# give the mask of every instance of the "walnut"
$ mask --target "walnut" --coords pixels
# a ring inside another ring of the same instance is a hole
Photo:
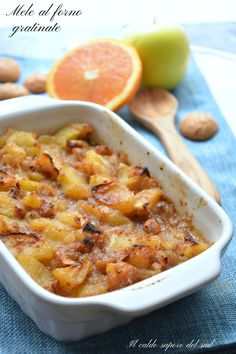
[[[154,219],[150,218],[151,219],[146,220],[143,226],[145,232],[146,231],[148,233],[158,234],[161,230],[161,227],[159,223]]]
[[[4,57],[0,57],[0,81],[3,82],[14,82],[18,80],[20,75],[20,67],[16,60],[15,60],[11,58]]]
[[[46,90],[46,74],[38,72],[36,72],[29,75],[24,82],[25,87],[31,92],[34,93],[44,93]]]
[[[29,91],[25,87],[15,83],[11,83],[10,82],[0,85],[0,100],[3,100],[17,97],[29,95]]]
[[[181,120],[180,125],[180,131],[183,135],[189,139],[194,140],[206,140],[210,138],[216,133],[218,129],[218,125],[214,117],[207,113],[203,112],[192,112],[188,114]]]

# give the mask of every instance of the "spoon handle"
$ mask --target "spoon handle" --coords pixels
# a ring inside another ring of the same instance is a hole
[[[168,119],[163,118],[155,122],[152,123],[152,130],[159,136],[169,155],[169,156],[174,163],[190,177],[208,193],[216,202],[220,203],[220,196],[213,183],[200,164],[187,147],[181,138],[178,134],[173,123]]]

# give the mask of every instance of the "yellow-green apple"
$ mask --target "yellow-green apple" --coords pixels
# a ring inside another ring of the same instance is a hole
[[[183,78],[187,67],[189,55],[189,42],[186,34],[181,25],[164,23],[155,23],[142,26],[130,26],[127,30],[124,39],[136,48],[141,58],[143,66],[143,85],[149,87],[159,87],[167,89],[173,89]]]

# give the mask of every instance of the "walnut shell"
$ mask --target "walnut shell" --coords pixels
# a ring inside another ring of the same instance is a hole
[[[18,80],[20,75],[20,67],[16,60],[15,60],[11,58],[4,57],[0,57],[0,81],[3,82],[14,82]]]
[[[25,87],[31,92],[34,93],[44,93],[46,90],[46,74],[38,72],[36,72],[29,75],[24,82]]]
[[[1,85],[0,86],[0,100],[4,100],[17,97],[25,96],[29,94],[29,91],[25,87],[15,83],[5,83]]]
[[[203,112],[192,112],[188,114],[181,120],[180,125],[180,131],[183,135],[189,139],[201,141],[202,140],[206,140],[210,138],[216,133],[218,129],[218,125],[216,121],[213,116],[207,113]]]

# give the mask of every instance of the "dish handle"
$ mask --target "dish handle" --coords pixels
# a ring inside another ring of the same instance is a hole
[[[194,258],[179,266],[178,272],[174,267],[160,275],[156,281],[149,278],[142,285],[138,283],[131,287],[125,288],[120,291],[115,291],[109,294],[109,299],[104,305],[110,308],[111,311],[128,315],[136,316],[143,315],[158,308],[168,305],[170,303],[190,294],[200,288],[217,278],[220,274],[221,268],[220,254],[221,252],[217,247],[213,247]]]

